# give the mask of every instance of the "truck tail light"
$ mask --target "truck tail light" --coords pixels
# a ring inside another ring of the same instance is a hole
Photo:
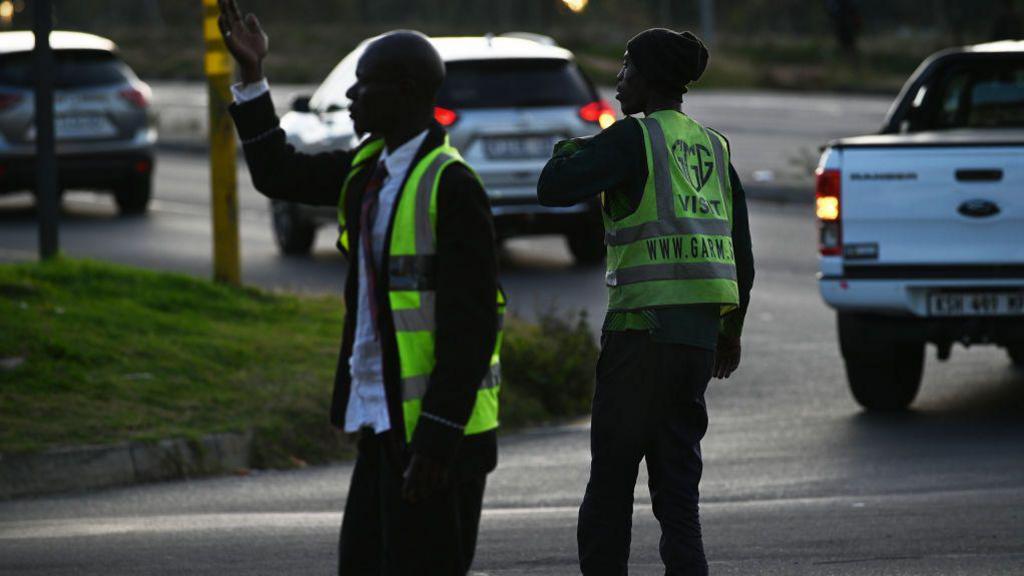
[[[606,100],[599,100],[587,104],[579,109],[579,116],[585,121],[598,124],[603,130],[615,122],[615,113]]]
[[[434,111],[434,119],[440,124],[445,127],[452,126],[458,118],[458,114],[453,110],[445,108],[439,106],[435,106]]]
[[[841,213],[841,172],[837,170],[827,170],[819,169],[816,173],[816,200],[815,205],[819,231],[819,253],[824,256],[833,256],[842,254]]]

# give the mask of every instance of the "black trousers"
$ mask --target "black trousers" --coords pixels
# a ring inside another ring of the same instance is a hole
[[[646,457],[653,511],[661,527],[660,553],[668,575],[706,575],[708,571],[702,541],[698,509],[698,486],[702,471],[700,443],[708,424],[704,394],[712,373],[715,352],[685,345],[654,342],[645,331],[609,332],[603,336],[593,407],[591,435],[591,473],[579,514],[577,537],[582,574],[626,576],[631,536],[633,494],[641,459]]]
[[[364,431],[359,442],[357,459],[343,517],[339,547],[339,576],[462,576],[468,572],[474,555],[486,478],[484,472],[468,474],[454,470],[445,488],[415,505],[407,502],[400,497],[404,460],[386,434],[378,435]]]

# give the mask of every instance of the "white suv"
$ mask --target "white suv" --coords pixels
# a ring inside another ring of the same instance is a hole
[[[499,239],[528,234],[563,234],[578,262],[593,263],[604,257],[603,232],[597,201],[568,208],[546,208],[538,205],[535,184],[558,139],[592,134],[616,121],[614,109],[599,97],[595,89],[575,63],[571,53],[542,37],[440,37],[430,39],[446,63],[446,77],[438,96],[435,118],[448,130],[451,142],[480,176],[490,199]],[[362,43],[338,64],[311,98],[297,98],[281,123],[291,144],[304,151],[354,147],[358,142],[348,115],[347,89],[355,82],[355,65],[371,38]],[[318,225],[337,222],[335,211],[272,200],[274,232],[280,248],[284,254],[304,254],[310,251]]]
[[[105,38],[79,32],[53,31],[50,37],[54,60],[54,115],[59,190],[78,188],[111,191],[121,214],[141,214],[150,202],[156,137],[155,119],[150,107],[151,91],[118,56],[116,46]],[[30,31],[0,32],[0,194],[35,189],[35,131],[33,47],[35,38]]]

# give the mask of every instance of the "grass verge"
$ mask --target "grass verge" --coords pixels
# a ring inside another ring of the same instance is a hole
[[[306,297],[224,286],[182,275],[147,271],[90,261],[60,260],[41,264],[0,265],[0,453],[31,452],[55,446],[153,440],[170,437],[196,438],[215,432],[254,430],[254,465],[279,468],[301,462],[320,462],[342,458],[351,450],[349,442],[326,422],[343,314],[340,297]],[[584,323],[549,316],[539,326],[515,320],[508,322],[505,351],[508,375],[503,390],[503,425],[520,426],[583,414],[589,409],[596,347]]]

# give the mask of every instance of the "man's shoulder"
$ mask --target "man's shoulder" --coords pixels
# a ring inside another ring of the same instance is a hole
[[[731,150],[731,145],[728,138],[720,131],[716,129],[709,126],[705,126],[706,129],[721,139],[725,144],[727,150]]]
[[[635,117],[627,116],[618,120],[610,126],[598,134],[595,139],[599,138],[604,141],[617,144],[624,146],[631,146],[642,139],[642,132],[639,121]]]
[[[483,187],[477,175],[472,169],[464,160],[452,162],[445,167],[441,174],[439,185],[439,193],[446,191],[458,191],[462,190],[471,191],[483,191]]]

